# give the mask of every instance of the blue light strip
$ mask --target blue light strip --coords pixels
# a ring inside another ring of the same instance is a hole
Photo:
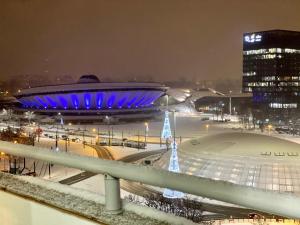
[[[44,98],[46,98],[52,108],[55,108],[53,109],[57,108],[57,104],[51,97],[47,96]]]
[[[44,102],[40,97],[36,96],[35,98],[40,104],[40,106],[46,109],[48,105],[46,105],[48,104]]]
[[[113,93],[108,100],[107,103],[108,108],[111,109],[114,103],[115,99],[115,95]]]
[[[97,108],[100,109],[101,109],[103,103],[104,95],[102,92],[98,92],[97,95],[96,99],[97,97],[96,103],[97,101]]]
[[[136,101],[137,97],[138,96],[134,96],[128,103],[127,101],[127,107],[130,108],[131,108],[132,104]]]
[[[45,108],[54,109],[94,109],[110,109],[131,108],[135,107],[136,108],[151,107],[151,104],[165,92],[162,91],[113,91],[109,92],[100,92],[70,93],[55,95],[46,95],[23,97],[19,99],[19,100],[23,107],[40,108],[47,109]]]
[[[144,107],[145,105],[149,100],[149,98],[153,95],[151,93],[147,93],[145,96],[144,100],[140,103],[140,107]]]
[[[79,107],[79,102],[78,98],[76,94],[72,94],[71,97],[72,102],[75,109],[78,109]]]
[[[143,100],[144,102],[145,96],[143,96],[139,101],[135,103],[135,107],[138,108],[140,105]]]
[[[90,93],[86,93],[85,95],[84,93],[84,100],[86,109],[90,109],[91,103],[91,94]]]
[[[61,103],[63,109],[67,109],[68,107],[68,103],[66,99],[62,96],[61,95],[59,96],[58,97]]]
[[[122,108],[126,101],[128,97],[126,96],[122,98],[118,103],[118,108]]]

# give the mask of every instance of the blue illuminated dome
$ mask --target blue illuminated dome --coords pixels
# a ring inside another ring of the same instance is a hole
[[[155,108],[154,103],[160,97],[165,94],[167,87],[157,83],[148,83],[128,82],[110,83],[100,82],[97,76],[93,75],[82,75],[76,84],[67,84],[48,86],[36,87],[22,90],[15,95],[15,96],[21,104],[21,109],[31,109],[37,111],[59,111],[63,110],[67,112],[81,112],[94,111],[98,113],[104,112],[107,113],[122,111],[123,112],[137,110],[146,110]]]

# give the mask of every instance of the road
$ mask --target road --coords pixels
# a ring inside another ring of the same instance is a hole
[[[108,148],[104,146],[92,145],[87,145],[95,149],[99,158],[104,159],[110,160],[114,160],[114,159],[112,155],[108,149]]]
[[[74,184],[89,178],[97,174],[94,173],[85,171],[85,172],[80,173],[76,175],[60,181],[58,182],[62,184],[70,185]]]
[[[70,185],[74,184],[89,178],[93,176],[97,175],[97,174],[90,172],[85,171],[85,172],[80,173],[65,179],[64,179],[58,182],[62,184]],[[111,154],[108,149],[104,146],[87,145],[95,149],[99,158],[110,160],[114,160]]]

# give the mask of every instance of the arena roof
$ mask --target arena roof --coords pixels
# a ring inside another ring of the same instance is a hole
[[[95,75],[84,75],[79,79],[78,83],[57,85],[51,85],[20,90],[15,96],[22,105],[23,108],[30,108],[36,110],[66,110],[64,111],[73,110],[95,110],[100,112],[104,110],[108,111],[117,110],[127,111],[127,109],[138,108],[140,109],[153,107],[153,103],[161,96],[165,94],[167,87],[158,83],[139,83],[135,82],[113,83],[101,83]]]
[[[190,140],[184,143],[179,146],[178,155],[181,172],[188,174],[209,178],[217,180],[222,180],[238,184],[267,190],[271,190],[281,192],[291,192],[300,195],[300,145],[289,141],[269,136],[249,133],[222,133],[203,137],[198,139]],[[158,161],[153,165],[167,169],[168,167],[170,153],[169,151]]]

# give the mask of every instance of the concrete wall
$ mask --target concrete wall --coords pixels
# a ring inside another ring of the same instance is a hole
[[[0,191],[0,224],[3,225],[57,225],[61,224],[66,225],[91,225],[100,224],[89,221],[85,219],[47,206],[9,193],[8,192]]]

